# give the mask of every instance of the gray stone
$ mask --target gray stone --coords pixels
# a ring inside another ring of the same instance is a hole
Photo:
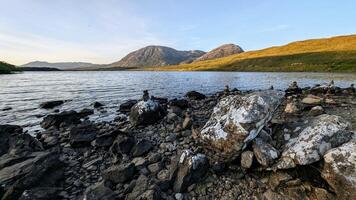
[[[254,155],[252,151],[244,151],[241,155],[241,165],[242,167],[247,169],[251,167],[253,162],[253,159]]]
[[[104,171],[102,175],[105,180],[108,180],[116,184],[119,183],[124,183],[132,179],[135,171],[135,165],[132,163],[128,163],[130,164],[124,164],[117,166],[113,166]]]
[[[256,158],[259,163],[264,166],[267,167],[273,164],[274,160],[278,158],[279,152],[271,145],[265,142],[261,139],[260,138],[256,138],[253,143],[253,151]]]

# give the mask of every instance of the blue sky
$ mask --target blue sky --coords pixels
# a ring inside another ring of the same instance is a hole
[[[281,45],[292,41],[356,33],[356,1],[350,0],[270,0],[266,1],[260,0],[162,0],[0,0],[0,59],[15,64],[22,64],[36,60],[43,60],[52,62],[69,61],[79,61],[99,63],[110,63],[118,60],[129,52],[148,45],[165,45],[181,50],[198,49],[206,51],[225,43],[236,43],[246,50],[254,50],[276,45]]]

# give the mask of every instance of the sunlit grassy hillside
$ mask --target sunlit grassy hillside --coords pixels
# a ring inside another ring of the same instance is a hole
[[[189,71],[335,71],[356,72],[356,35],[348,35],[322,39],[317,39],[294,42],[283,46],[278,46],[255,51],[251,51],[222,58],[186,64],[161,67],[147,67],[146,70],[166,70]]]
[[[16,67],[13,65],[0,61],[0,74],[7,74],[12,72],[13,71],[17,71]]]

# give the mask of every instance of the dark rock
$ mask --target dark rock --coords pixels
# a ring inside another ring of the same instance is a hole
[[[185,109],[189,107],[189,102],[187,100],[183,99],[173,99],[169,101],[169,105],[171,106],[175,106],[181,108],[181,109]]]
[[[137,200],[161,200],[161,196],[160,191],[159,189],[151,189],[144,192],[144,193],[137,197]]]
[[[160,104],[154,101],[150,100],[146,101],[140,101],[131,108],[129,119],[133,126],[141,125],[146,125],[153,124],[159,120],[164,117],[164,111]]]
[[[47,129],[51,127],[59,128],[62,124],[67,125],[77,124],[81,123],[80,118],[80,117],[76,111],[65,111],[63,112],[58,114],[48,115],[45,117],[41,123],[41,127],[45,129]]]
[[[22,129],[20,126],[12,125],[0,125],[0,156],[8,152],[8,151],[10,147],[10,141],[9,141],[12,135],[15,135],[22,134]]]
[[[95,139],[97,134],[97,130],[95,126],[91,125],[79,125],[77,126],[72,128],[70,132],[70,142],[71,146],[76,147],[91,145],[89,144]]]
[[[97,136],[96,138],[92,143],[93,146],[98,147],[109,147],[113,144],[114,140],[117,136],[120,133],[117,131],[113,131],[111,132],[102,134]]]
[[[132,156],[134,157],[138,157],[143,155],[149,152],[153,147],[152,143],[151,142],[151,141],[144,139],[139,141],[138,141],[134,147],[133,148],[131,152]]]
[[[130,164],[124,164],[117,166],[113,166],[104,171],[102,175],[105,180],[108,180],[115,184],[120,183],[124,183],[128,181],[132,180],[135,170],[135,165],[132,163],[128,163]]]
[[[136,100],[129,100],[120,105],[119,110],[120,112],[125,113],[129,113],[131,109],[138,101]]]
[[[294,81],[285,92],[285,96],[289,96],[301,94],[302,93],[302,89],[298,87],[297,83],[298,82]]]
[[[99,108],[104,106],[105,105],[99,102],[94,102],[93,106],[95,107],[93,108]]]
[[[201,100],[206,98],[207,97],[203,94],[195,91],[189,91],[185,96],[192,100]]]
[[[51,101],[45,102],[40,104],[40,108],[47,109],[51,109],[58,106],[63,104],[65,102],[62,100],[58,100],[56,101]]]
[[[151,100],[152,100],[162,105],[165,104],[169,103],[168,102],[168,99],[166,98],[159,97],[151,96]]]
[[[127,154],[131,152],[131,150],[135,143],[135,141],[134,137],[125,135],[118,135],[116,139],[110,149],[111,153],[115,155],[120,153]]]
[[[12,107],[7,106],[7,107],[2,108],[1,111],[7,111],[12,110]]]
[[[59,193],[60,189],[61,188],[51,187],[37,187],[39,188],[34,188],[29,190],[25,190],[22,194],[19,200],[51,200],[60,199]]]
[[[83,109],[78,113],[81,118],[87,117],[88,116],[94,114],[94,110],[92,109],[84,108],[86,109]]]
[[[114,192],[108,187],[105,186],[103,181],[94,185],[87,188],[83,196],[84,197],[80,199],[82,200],[116,200],[115,196],[116,196]]]

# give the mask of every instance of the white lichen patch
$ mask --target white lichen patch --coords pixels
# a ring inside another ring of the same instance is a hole
[[[336,134],[347,129],[350,125],[349,123],[338,116],[325,114],[314,118],[299,134],[298,137],[291,139],[286,145],[282,154],[282,158],[279,164],[278,168],[284,168],[287,164],[282,162],[290,162],[292,159],[296,165],[305,165],[310,164],[317,161],[321,159],[325,152],[331,148],[331,145],[328,145],[329,140],[331,140]]]
[[[153,111],[158,109],[159,105],[158,103],[151,100],[145,101],[141,100],[143,101],[140,101],[134,106],[137,107],[139,114],[141,114],[145,112]]]

